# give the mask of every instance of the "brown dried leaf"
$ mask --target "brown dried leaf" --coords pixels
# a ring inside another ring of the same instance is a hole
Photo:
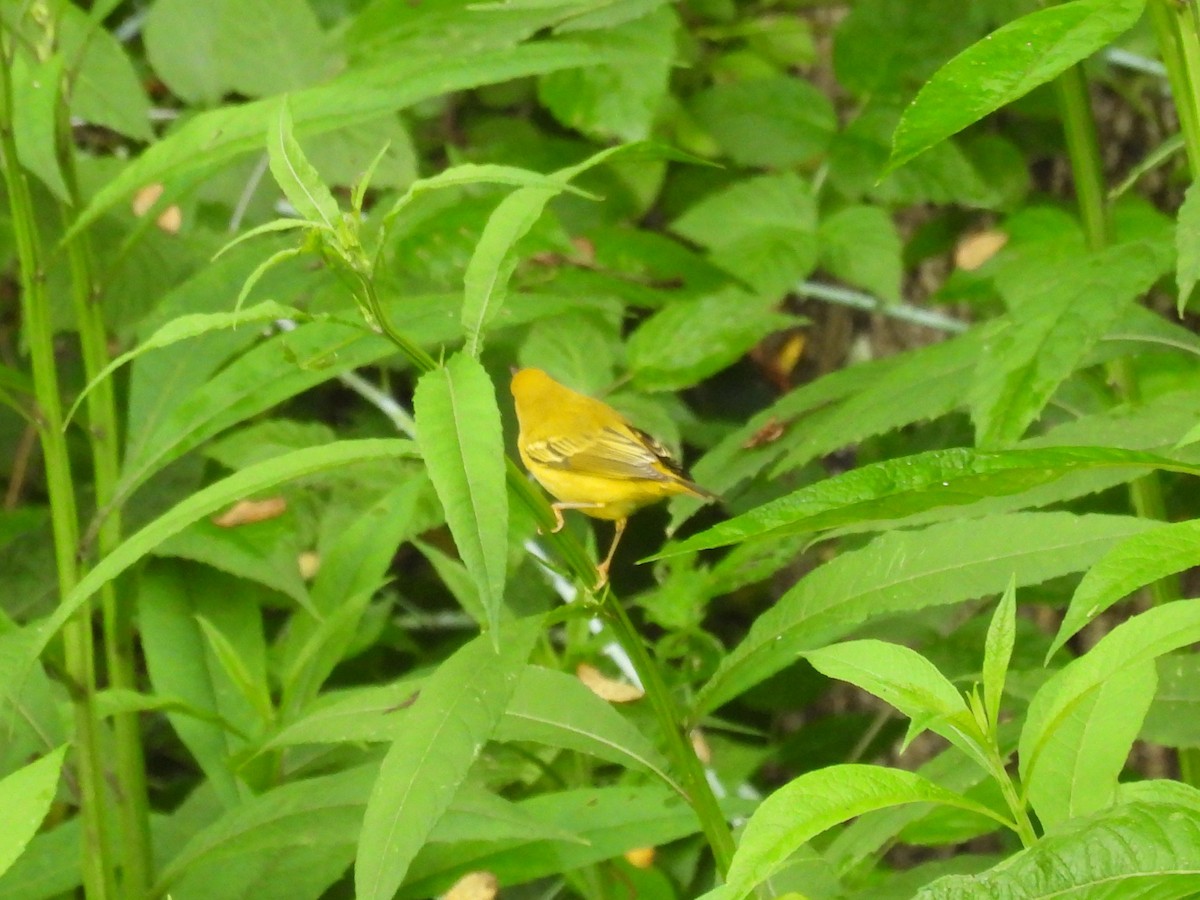
[[[786,425],[771,417],[764,425],[742,444],[742,449],[752,449],[775,441],[782,437],[786,429]]]
[[[287,501],[282,495],[258,500],[243,500],[236,503],[222,514],[212,519],[212,523],[220,527],[230,528],[259,522],[275,518],[285,513],[287,509]]]
[[[1007,233],[994,229],[975,232],[964,236],[958,243],[955,250],[955,266],[966,271],[974,271],[991,259],[1008,241]]]
[[[177,234],[182,226],[182,212],[178,205],[172,204],[165,209],[156,219],[156,223],[159,228],[166,233],[171,234]]]
[[[139,218],[145,215],[161,197],[164,191],[162,183],[152,183],[138,190],[132,199],[131,206],[133,213]]]
[[[609,678],[594,667],[585,663],[581,663],[577,666],[576,673],[581,682],[600,698],[613,703],[623,703],[630,702],[640,699],[644,696],[644,692],[641,688],[624,682]]]
[[[495,874],[487,871],[471,872],[461,878],[443,895],[442,900],[493,900],[498,894],[499,883]]]

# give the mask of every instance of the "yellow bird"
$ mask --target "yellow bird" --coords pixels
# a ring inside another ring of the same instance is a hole
[[[563,527],[562,510],[576,509],[591,517],[615,521],[615,536],[604,560],[598,567],[597,590],[607,582],[609,567],[630,515],[639,508],[672,495],[687,494],[707,500],[719,498],[692,482],[659,441],[633,426],[607,404],[564,387],[539,369],[527,368],[515,372],[511,384],[519,426],[518,448],[522,461],[538,482],[554,497],[555,533]]]

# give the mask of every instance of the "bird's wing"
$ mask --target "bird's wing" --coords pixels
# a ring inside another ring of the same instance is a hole
[[[621,430],[606,427],[585,435],[549,438],[526,445],[525,452],[535,461],[551,467],[602,477],[666,481],[686,478],[660,443],[637,429]]]

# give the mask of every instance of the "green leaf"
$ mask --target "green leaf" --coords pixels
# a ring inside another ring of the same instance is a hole
[[[722,659],[717,671],[697,696],[697,709],[707,713],[796,661],[803,651],[817,648],[847,635],[871,618],[963,601],[1003,590],[1015,573],[1017,585],[1035,584],[1086,568],[1118,540],[1154,526],[1139,518],[1050,512],[997,515],[987,520],[948,521],[917,532],[897,530],[883,535],[860,550],[844,552],[805,576],[754,622],[744,640]]]
[[[1114,898],[1139,896],[1169,900],[1195,896],[1200,890],[1200,814],[1194,804],[1131,801],[1071,822],[1066,828],[1047,835],[1032,846],[1012,856],[990,870],[974,875],[953,875],[936,880],[914,896],[920,900],[972,900],[983,897],[1005,900],[1034,900],[1063,897]]]
[[[132,454],[155,425],[177,411],[176,397],[193,395],[234,355],[262,339],[259,328],[212,331],[194,338],[188,353],[175,352],[169,348],[149,352],[132,363],[129,378],[127,455]],[[201,314],[228,314],[244,280],[262,261],[261,248],[242,247],[204,266],[159,298],[154,309],[139,325],[136,335],[143,340],[181,316]],[[280,269],[271,274],[264,285],[276,296],[295,297],[311,282],[312,275],[297,266]]]
[[[504,447],[501,421],[493,385],[485,369],[474,357],[459,352],[443,367],[429,372],[419,380],[413,399],[417,428],[417,442],[442,505],[459,553],[472,576],[487,613],[489,626],[495,639],[503,601],[507,566],[508,498],[504,470]]]
[[[793,172],[745,179],[705,197],[690,207],[670,225],[672,231],[709,249],[712,261],[748,284],[765,296],[777,299],[792,288],[796,282],[810,273],[817,261],[816,204],[810,186]]]
[[[952,340],[897,357],[862,364],[834,373],[842,382],[835,392],[812,391],[806,398],[798,395],[791,401],[785,396],[769,415],[785,426],[783,436],[763,451],[765,457],[784,456],[769,471],[772,478],[800,468],[841,447],[909,425],[936,419],[960,407],[964,400],[963,382],[969,379],[990,332],[985,325]]]
[[[63,176],[57,150],[57,114],[63,77],[64,58],[57,54],[43,60],[32,61],[24,53],[15,53],[11,58],[12,124],[19,160],[30,172],[37,176],[56,198],[65,203],[71,203],[70,193]]]
[[[219,15],[215,15],[212,4],[199,5],[189,0],[157,0],[146,13],[142,33],[146,56],[154,71],[176,96],[193,103],[215,107],[225,92],[217,63],[222,47]]]
[[[764,299],[734,287],[703,297],[675,300],[641,324],[630,337],[627,345],[628,363],[635,384],[639,389],[649,391],[677,390],[691,386],[734,363],[768,334],[793,326],[799,321],[796,317],[776,312],[774,299]],[[685,334],[688,340],[679,340],[677,336]]]
[[[328,51],[331,43],[323,31],[311,4],[303,0],[218,0],[210,12],[218,21],[217,33],[211,49],[216,51],[212,61],[216,76],[229,92],[257,97],[297,90],[318,81],[337,65],[338,60]]]
[[[837,644],[818,650],[805,652],[804,656],[813,667],[828,677],[846,681],[884,700],[913,721],[906,743],[917,733],[927,728],[944,737],[969,755],[981,759],[985,756],[983,735],[979,733],[966,704],[957,689],[931,662],[911,648],[876,640],[859,640]]]
[[[1141,730],[1139,739],[1167,747],[1194,748],[1200,747],[1200,656],[1187,651],[1160,656],[1157,664],[1158,688]]]
[[[1197,182],[1193,181],[1188,187],[1179,210],[1175,234],[1175,244],[1177,255],[1176,279],[1178,287],[1177,312],[1179,316],[1183,316],[1189,298],[1200,276],[1200,188],[1197,188]]]
[[[740,483],[760,473],[784,456],[772,474],[776,476],[804,465],[823,454],[912,422],[941,415],[962,403],[961,379],[968,377],[976,362],[985,328],[978,328],[951,340],[912,351],[843,368],[789,392],[720,441],[692,469],[697,482],[728,498]],[[670,532],[700,506],[696,501],[673,500]],[[761,437],[778,434],[773,441]]]
[[[132,62],[123,47],[111,33],[93,22],[85,12],[72,4],[66,4],[58,10],[58,51],[69,63],[69,71],[73,72],[69,98],[71,114],[91,123],[103,126],[140,141],[153,141],[154,135],[150,126],[150,103]]]
[[[303,549],[297,529],[297,517],[286,512],[280,516],[261,522],[249,523],[230,528],[217,525],[210,519],[201,519],[162,543],[153,551],[156,556],[181,558],[201,562],[227,573],[257,582],[290,597],[303,608],[310,605],[308,591],[298,565],[298,558]]]
[[[303,218],[336,234],[341,218],[340,210],[329,188],[322,182],[319,174],[305,156],[293,133],[292,117],[288,104],[280,105],[278,118],[268,128],[266,142],[271,172],[286,197]]]
[[[893,169],[941,141],[1050,80],[1098,50],[1133,26],[1141,15],[1146,0],[1075,0],[1028,14],[1004,26],[950,60],[925,85],[905,113],[895,133],[889,169]]]
[[[832,835],[822,850],[822,855],[838,875],[845,876],[878,857],[894,844],[905,830],[931,815],[936,815],[940,810],[917,806],[906,806],[875,812],[859,818]],[[927,780],[961,795],[976,790],[989,776],[974,759],[966,756],[955,747],[948,747],[920,766],[915,772]],[[1006,757],[1015,748],[1017,729],[1006,726],[1000,738],[999,750]],[[947,808],[941,812],[954,812]]]
[[[420,900],[443,893],[459,876],[471,871],[491,870],[503,884],[520,884],[548,876],[554,876],[616,857],[635,847],[661,846],[696,833],[699,827],[694,811],[674,793],[657,783],[637,786],[622,785],[539,794],[519,803],[520,810],[543,824],[571,832],[576,837],[569,842],[534,839],[499,841],[479,840],[463,844],[428,844],[413,863],[410,882],[401,887],[399,900]]]
[[[463,163],[442,171],[432,176],[414,181],[383,217],[388,223],[407,207],[417,195],[434,190],[478,184],[496,184],[523,187],[541,188],[556,192],[567,192],[590,199],[599,199],[595,195],[576,187],[553,175],[548,175],[513,166],[490,164]]]
[[[44,900],[77,893],[82,881],[79,850],[83,840],[82,819],[76,815],[51,830],[42,831],[33,837],[24,853],[0,880],[0,894],[13,900]]]
[[[889,302],[900,302],[903,267],[901,256],[903,244],[892,218],[884,208],[873,206],[848,206],[821,221],[818,233],[821,245],[821,264],[834,276],[848,283],[865,289]]]
[[[368,743],[388,743],[402,733],[406,711],[417,698],[425,680],[425,675],[405,677],[385,685],[325,692],[315,699],[302,716],[281,729],[262,744],[260,751],[305,744]]]
[[[222,431],[344,371],[394,353],[394,345],[378,336],[370,335],[336,322],[312,322],[260,342],[199,384],[186,385],[187,403],[171,403],[171,393],[154,399],[145,397],[143,427],[131,438],[118,487],[118,495],[127,495],[143,483],[150,474]],[[188,367],[172,367],[169,372],[180,377],[203,377],[208,368],[199,363]],[[281,358],[291,366],[281,366]]]
[[[402,883],[414,857],[445,812],[484,744],[492,735],[509,702],[541,626],[541,619],[536,617],[509,624],[496,650],[488,636],[480,635],[454,654],[427,680],[419,696],[406,715],[405,728],[389,750],[369,798],[360,836],[355,871],[355,894],[365,900],[390,900]]]
[[[479,357],[486,330],[500,312],[508,292],[508,283],[518,261],[515,247],[539,219],[547,203],[561,192],[563,188],[532,186],[517,190],[504,199],[490,215],[464,273],[464,299],[461,320],[466,334],[465,351],[473,356]],[[618,154],[642,145],[624,145],[599,151],[578,164],[558,170],[551,176],[554,181],[563,183]]]
[[[1158,245],[1148,241],[1120,245],[1101,252],[1063,260],[1046,258],[1032,269],[1026,265],[1013,275],[1019,287],[1007,292],[1007,299],[1014,309],[1012,322],[985,346],[969,396],[979,445],[1007,444],[1020,438],[1058,388],[1114,324],[1131,301],[1150,288],[1163,272],[1166,261]]]
[[[995,611],[986,636],[982,672],[984,699],[984,707],[992,733],[997,729],[1006,676],[1011,659],[1016,635],[1016,576],[1015,572]]]
[[[573,829],[564,828],[537,819],[519,804],[508,800],[466,782],[459,790],[450,808],[431,834],[430,843],[451,843],[458,844],[469,841],[487,841],[493,843],[518,839],[583,844],[587,842],[575,834]]]
[[[140,633],[151,684],[156,694],[176,698],[203,716],[168,709],[166,717],[224,805],[231,808],[250,797],[250,789],[230,760],[247,746],[246,736],[255,734],[263,726],[261,715],[238,687],[206,641],[197,617],[202,616],[216,622],[227,637],[237,641],[238,652],[245,654],[246,666],[252,666],[265,677],[265,646],[260,612],[246,583],[200,566],[174,565],[156,564],[144,568],[138,583]]]
[[[849,524],[900,518],[935,508],[966,506],[984,498],[1015,494],[1049,483],[1074,472],[1111,468],[1154,469],[1200,474],[1199,466],[1150,453],[1102,447],[1062,447],[1000,451],[940,450],[872,464],[801,489],[664,549],[651,560],[758,539],[817,532]]]
[[[434,54],[414,54],[368,67],[351,69],[327,82],[294,92],[287,98],[300,133],[311,135],[361,123],[441,94],[554,70],[603,62],[606,57],[593,49],[567,42],[551,41],[461,54],[447,58],[443,46]],[[277,122],[283,101],[276,97],[198,114],[148,149],[93,196],[70,230],[71,237],[117,203],[127,202],[132,193],[147,183],[195,177],[243,154],[261,150],[263,121]]]
[[[681,790],[670,777],[666,760],[640,730],[573,676],[536,666],[527,666],[509,706],[493,738],[499,741],[529,741],[543,745],[573,750],[637,770],[649,772],[682,794]]]
[[[267,898],[316,897],[343,873],[353,858],[354,838],[362,819],[363,808],[376,767],[369,764],[331,775],[299,780],[273,788],[230,809],[194,834],[164,868],[155,886],[157,893],[185,900],[230,900],[250,896]]]
[[[38,626],[39,653],[65,623],[96,591],[143,558],[162,542],[194,522],[246,496],[303,476],[346,466],[355,462],[414,456],[413,443],[403,440],[366,439],[345,441],[319,447],[302,449],[249,467],[207,487],[184,500],[127,539],[95,565],[63,599],[53,614]]]
[[[1144,534],[1131,536],[1115,546],[1086,573],[1074,592],[1062,623],[1048,653],[1047,658],[1055,653],[1076,633],[1099,614],[1140,587],[1195,566],[1200,558],[1200,520],[1161,525]]]
[[[873,811],[909,803],[937,803],[974,812],[1004,822],[989,809],[934,784],[911,772],[869,765],[841,765],[806,773],[768,796],[750,818],[744,829],[724,886],[706,894],[699,900],[741,900],[780,869],[789,856],[819,834],[851,818]]]
[[[3,778],[0,782],[0,809],[4,809],[5,827],[0,832],[0,875],[7,871],[24,851],[29,842],[40,828],[54,798],[66,750],[63,746]]]
[[[271,723],[274,713],[270,690],[266,677],[265,654],[262,650],[265,642],[262,638],[261,620],[255,615],[249,628],[235,628],[230,630],[239,640],[248,635],[258,639],[252,641],[252,650],[257,652],[246,654],[243,647],[236,647],[220,628],[200,613],[195,618],[209,650],[231,683],[258,716],[260,728]],[[246,656],[257,661],[258,665],[247,665]],[[247,603],[246,608],[253,610]]]
[[[85,398],[98,383],[107,378],[117,369],[149,351],[166,347],[213,332],[282,319],[308,319],[307,314],[295,308],[267,300],[248,308],[231,312],[201,313],[183,315],[169,321],[135,347],[112,360],[90,381],[72,405],[66,417],[69,422]]]
[[[837,119],[831,102],[822,90],[802,78],[782,75],[717,84],[697,93],[691,100],[692,111],[698,123],[708,131],[726,156],[739,165],[783,169],[808,162],[824,152],[837,129]]]
[[[958,0],[925,0],[917,4],[905,0],[856,0],[836,30],[832,60],[838,83],[861,99],[900,94],[909,96],[947,60],[979,37],[997,14],[991,6],[964,5]]]
[[[574,37],[582,43],[622,57],[604,65],[554,72],[542,77],[538,89],[538,100],[563,124],[600,140],[636,141],[648,138],[667,91],[669,77],[676,53],[676,34],[679,24],[677,14],[668,7],[660,6],[648,15],[609,27],[587,31],[574,30]]]
[[[288,717],[315,697],[320,687],[346,653],[369,602],[381,586],[399,547],[429,526],[429,516],[423,513],[432,492],[424,476],[407,480],[352,520],[341,532],[335,543],[322,554],[321,566],[311,587],[311,606],[320,619],[299,615],[291,622],[280,649],[283,688],[282,711]]]
[[[1092,812],[1112,800],[1116,781],[1154,692],[1154,659],[1200,639],[1200,600],[1183,600],[1150,610],[1117,626],[1082,657],[1055,673],[1037,692],[1030,703],[1020,745],[1020,772],[1031,802],[1043,823],[1052,825],[1073,816]]]

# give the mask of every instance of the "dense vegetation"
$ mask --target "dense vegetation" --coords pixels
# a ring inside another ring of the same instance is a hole
[[[1200,343],[1187,310],[1200,266],[1200,6],[1195,0],[689,0],[95,0],[12,0],[0,6],[0,293],[6,301],[0,374],[6,491],[0,552],[0,898],[197,898],[586,898],[1188,897],[1200,893],[1200,606],[1186,572],[1200,561]],[[612,405],[679,454],[720,505],[683,497],[634,517],[604,591],[591,590],[610,529],[573,512],[557,534],[546,498],[515,463],[510,367],[533,366]]]

